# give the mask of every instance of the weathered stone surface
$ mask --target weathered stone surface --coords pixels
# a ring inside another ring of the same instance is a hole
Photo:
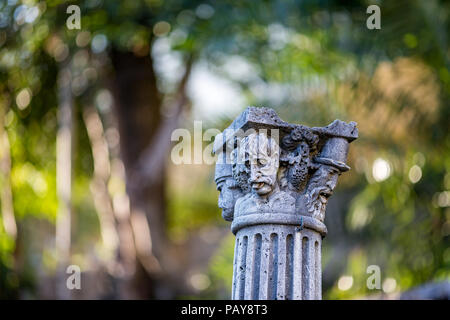
[[[264,300],[269,299],[286,300],[321,299],[321,258],[320,251],[322,239],[321,235],[306,228],[299,232],[295,225],[266,224],[249,226],[238,231],[236,235],[236,241],[233,276],[232,299],[237,300],[247,299]]]
[[[219,203],[224,219],[232,222],[231,229],[236,236],[232,299],[321,299],[321,243],[328,230],[324,224],[326,205],[336,186],[338,177],[341,173],[350,169],[346,163],[349,143],[358,137],[358,131],[354,122],[347,123],[337,120],[325,127],[310,128],[302,125],[290,124],[280,119],[272,109],[249,107],[221,134],[216,137],[214,151],[218,157],[216,168],[215,181],[220,192]]]

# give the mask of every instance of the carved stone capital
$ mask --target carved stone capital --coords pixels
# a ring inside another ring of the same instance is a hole
[[[304,125],[290,124],[280,119],[273,109],[248,107],[225,131],[216,137],[214,150],[218,157],[215,178],[218,189],[221,193],[219,199],[219,206],[223,211],[223,217],[229,221],[233,221],[233,233],[248,224],[266,223],[299,225],[314,218],[317,222],[306,223],[304,227],[317,229],[322,235],[326,235],[326,228],[322,225],[325,217],[326,205],[336,186],[338,177],[342,173],[350,169],[346,162],[349,143],[358,137],[358,131],[355,122],[346,123],[337,119],[325,127],[316,127],[310,128]],[[275,218],[285,216],[289,218],[283,219]],[[252,222],[250,217],[257,220]]]

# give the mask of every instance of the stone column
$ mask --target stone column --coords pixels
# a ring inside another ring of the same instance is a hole
[[[232,299],[237,300],[247,299],[262,300],[284,300],[321,299],[321,251],[322,235],[314,230],[307,228],[297,232],[297,227],[293,225],[271,224],[249,226],[241,229],[236,234],[236,246],[235,250],[232,295]]]
[[[354,122],[348,123],[336,120],[327,127],[309,128],[305,126],[289,124],[281,120],[272,109],[249,107],[236,119],[224,133],[216,137],[214,148],[219,160],[216,166],[216,182],[221,193],[219,203],[225,219],[232,222],[231,230],[236,236],[232,292],[232,300],[249,299],[284,299],[309,300],[322,298],[321,286],[322,282],[321,253],[322,239],[328,231],[324,223],[326,203],[336,186],[338,175],[350,168],[345,164],[349,142],[357,138],[358,133]]]

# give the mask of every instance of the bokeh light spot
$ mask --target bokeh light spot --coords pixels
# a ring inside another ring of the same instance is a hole
[[[93,52],[95,53],[99,53],[103,52],[106,48],[108,44],[108,40],[106,36],[102,34],[98,34],[92,39],[91,46]]]
[[[168,34],[171,28],[170,24],[168,22],[164,21],[159,21],[161,22],[156,23],[153,28],[153,33],[157,36],[159,37],[164,36]]]
[[[82,47],[88,45],[91,39],[91,35],[89,31],[83,31],[79,33],[76,38],[76,42],[77,46]]]
[[[390,293],[394,292],[397,287],[397,283],[395,279],[391,278],[386,278],[383,283],[382,286],[383,291],[386,293]]]
[[[31,101],[31,91],[29,88],[25,88],[20,91],[16,97],[16,103],[18,107],[20,110],[24,110],[30,103]]]
[[[350,289],[353,285],[353,283],[354,281],[352,276],[344,275],[345,276],[341,276],[338,281],[338,286],[339,290],[344,291],[346,291]]]
[[[190,277],[190,283],[193,288],[201,291],[206,289],[210,286],[211,282],[209,278],[206,274],[202,274],[198,273],[200,274],[195,274]]]
[[[416,183],[420,180],[422,176],[422,172],[421,168],[417,165],[413,165],[409,171],[409,179],[412,183]]]
[[[202,4],[197,7],[195,12],[198,17],[202,19],[207,19],[211,18],[214,14],[215,11],[213,7],[207,4]]]
[[[439,193],[437,199],[437,203],[439,207],[446,207],[450,206],[450,191],[444,191]]]
[[[389,163],[384,159],[380,158],[378,158],[374,161],[372,169],[373,178],[378,182],[384,181],[385,180],[390,176],[391,172],[391,167]]]

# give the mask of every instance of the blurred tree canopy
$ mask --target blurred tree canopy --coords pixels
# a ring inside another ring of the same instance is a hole
[[[71,213],[69,261],[92,273],[90,298],[161,298],[194,297],[227,298],[231,280],[233,240],[220,216],[214,190],[212,165],[176,166],[170,163],[171,132],[178,127],[191,127],[196,106],[188,88],[197,67],[205,64],[210,72],[233,84],[247,104],[273,107],[285,121],[324,126],[335,119],[358,121],[360,137],[352,146],[348,161],[354,170],[342,179],[326,214],[330,232],[324,244],[324,298],[355,298],[375,293],[366,288],[367,265],[380,265],[384,293],[399,292],[421,283],[450,278],[450,141],[449,136],[450,94],[448,1],[376,1],[381,9],[381,30],[367,30],[367,1],[215,1],[151,0],[129,1],[108,0],[72,1],[0,0],[0,203],[0,298],[58,297],[56,275],[61,263],[58,248],[68,229],[57,222],[64,206]],[[67,6],[74,4],[81,8],[81,30],[66,28]],[[229,112],[209,123],[210,127],[225,128],[237,113]],[[68,150],[59,149],[57,141],[70,142]],[[73,188],[64,194],[65,181]]]

